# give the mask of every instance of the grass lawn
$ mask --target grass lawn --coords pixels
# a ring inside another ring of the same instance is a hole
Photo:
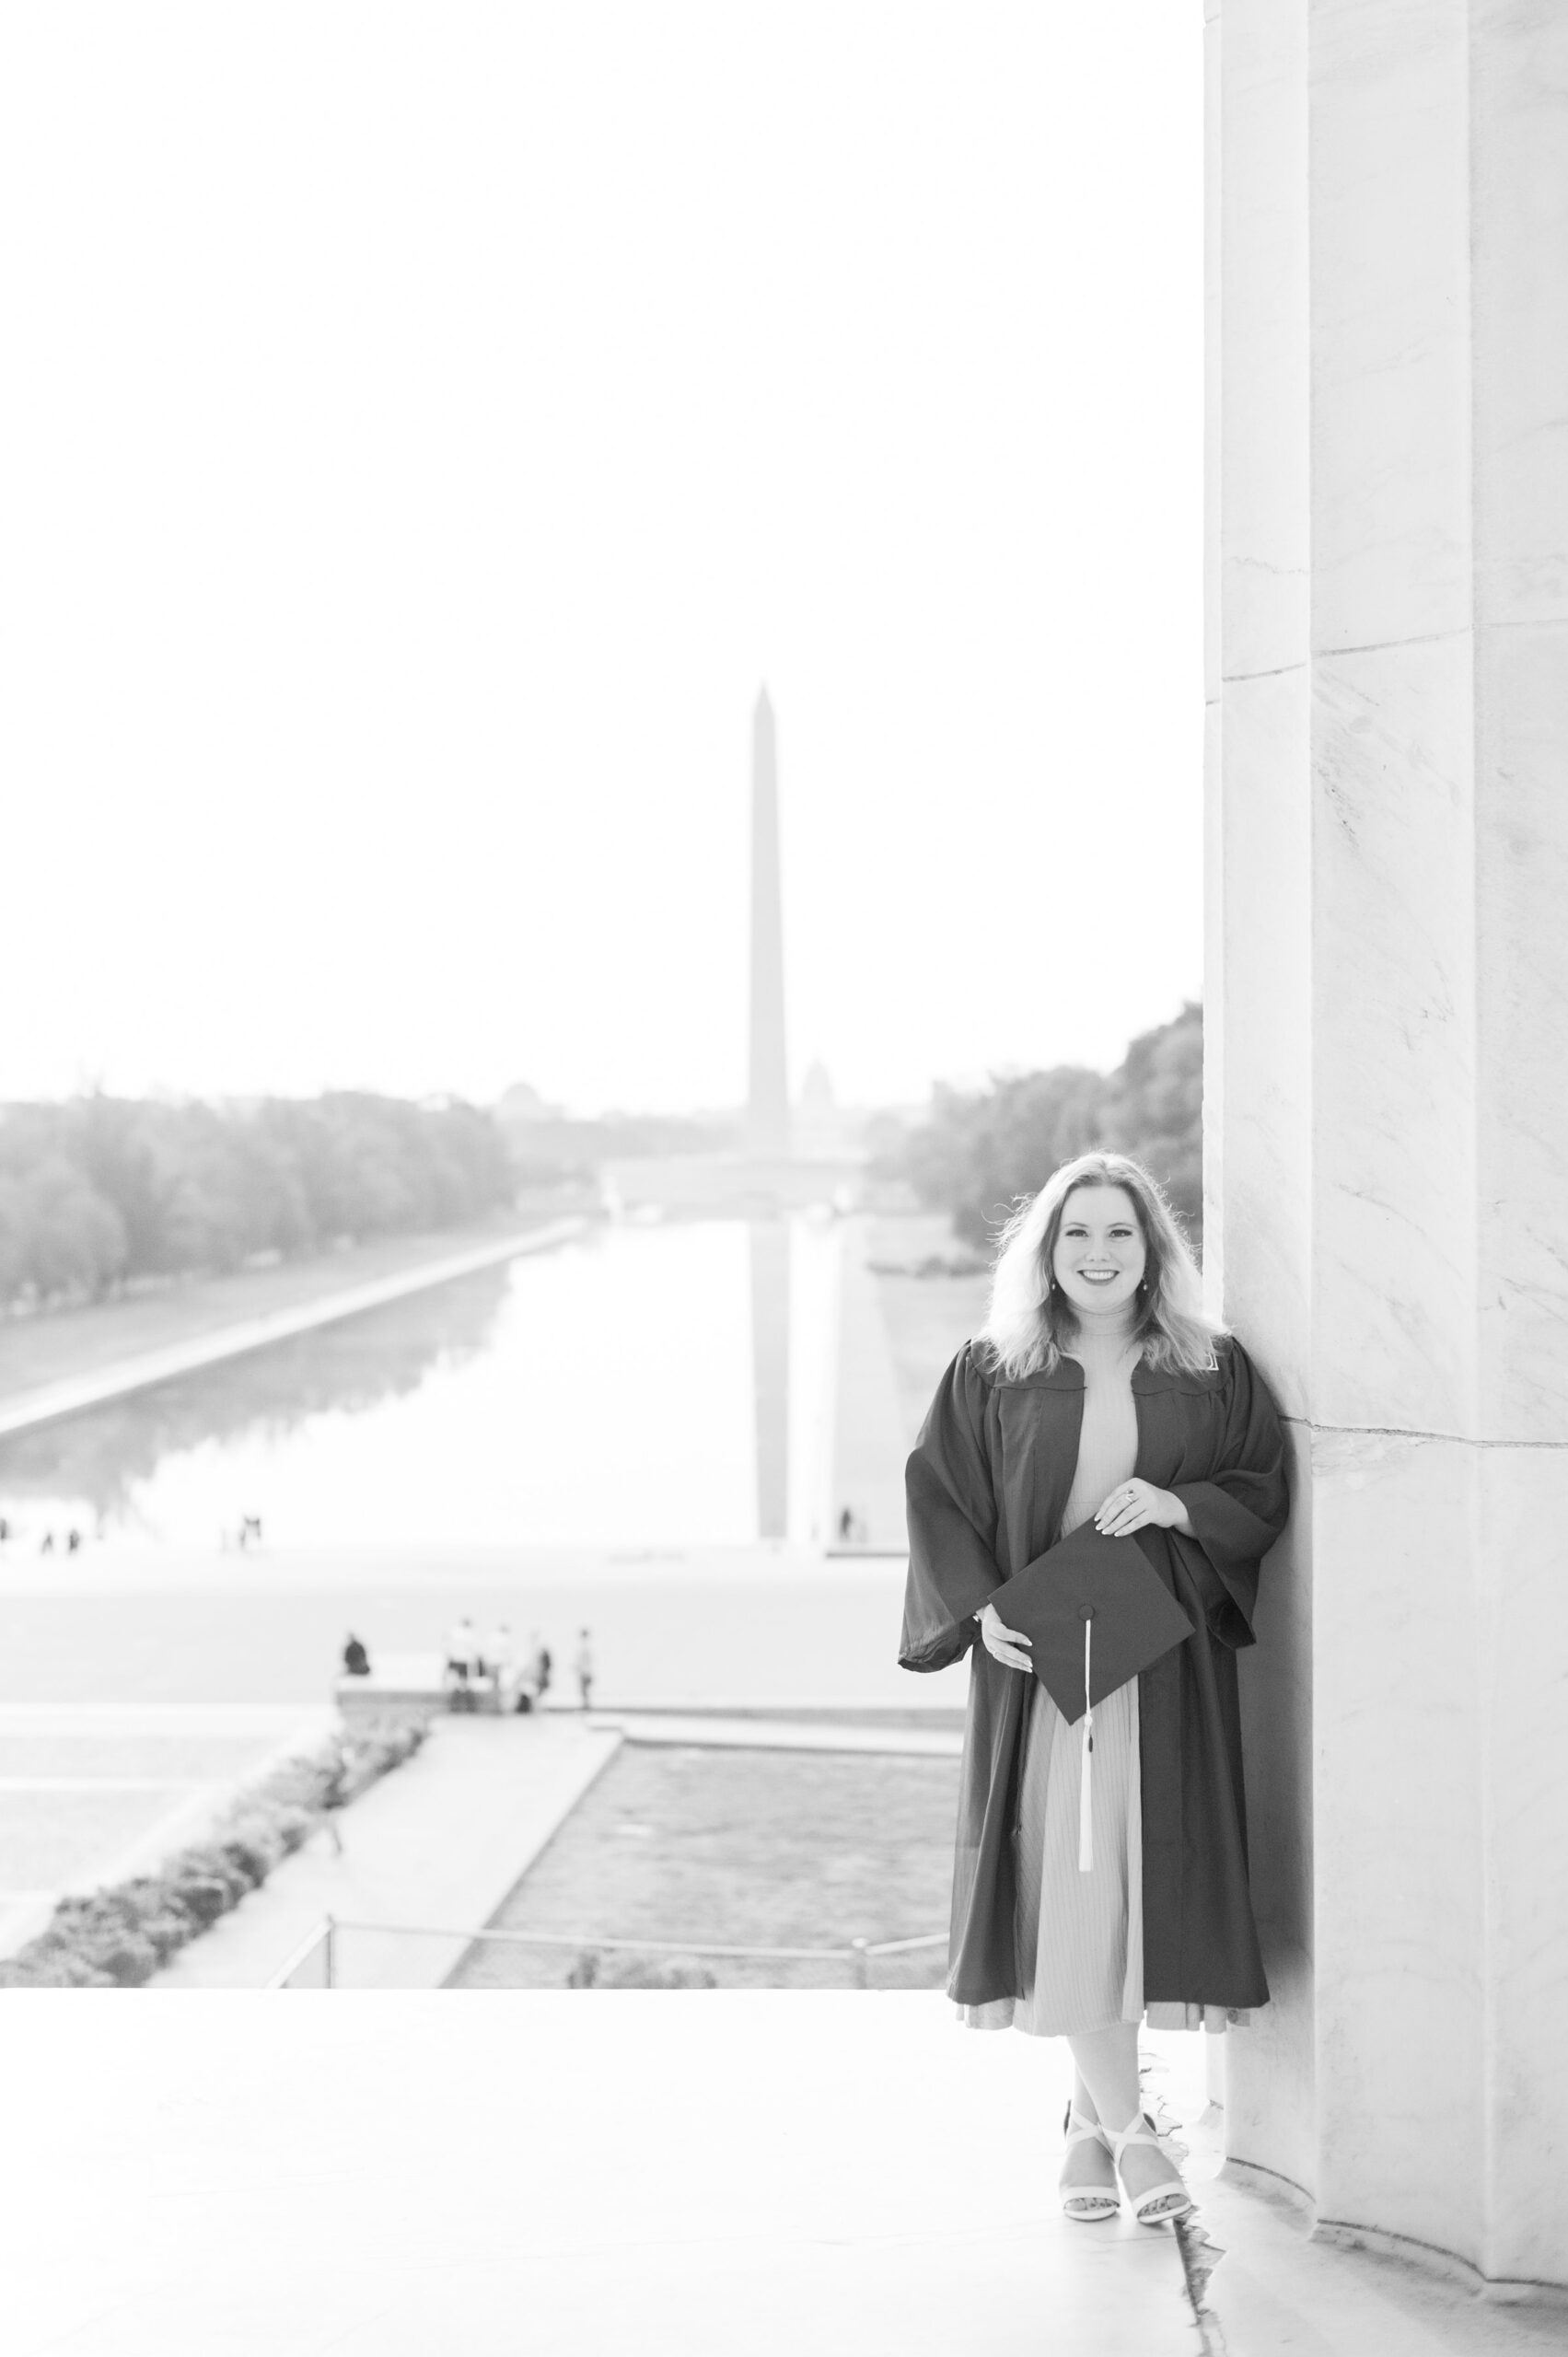
[[[0,1318],[0,1397],[9,1397],[215,1331],[226,1326],[314,1302],[345,1288],[418,1267],[485,1242],[544,1224],[554,1213],[506,1212],[484,1222],[417,1236],[399,1236],[261,1270],[180,1281],[161,1291],[25,1318]]]
[[[959,1765],[955,1759],[625,1746],[493,1920],[496,1929],[773,1945],[846,1946],[854,1936],[888,1940],[947,1930]],[[471,1950],[447,1986],[475,1989],[563,1986],[575,1959],[572,1952],[484,1944]],[[848,1965],[703,1959],[718,1986],[807,1989],[854,1986]],[[946,1945],[873,1967],[873,1986],[910,1988],[944,1985]]]

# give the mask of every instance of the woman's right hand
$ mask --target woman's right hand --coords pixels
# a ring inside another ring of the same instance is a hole
[[[981,1641],[992,1656],[1007,1666],[1027,1672],[1032,1671],[1032,1661],[1028,1649],[1033,1642],[1023,1633],[1006,1628],[993,1604],[987,1603],[979,1617]]]

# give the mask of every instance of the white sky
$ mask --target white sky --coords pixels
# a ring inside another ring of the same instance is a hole
[[[764,678],[778,713],[792,1065],[821,1054],[844,1098],[916,1099],[933,1080],[1075,1058],[1104,1065],[1201,985],[1201,17],[1196,6],[663,0],[180,5],[12,9],[1,31],[0,752],[6,780],[0,1097],[106,1084],[218,1092],[354,1085],[491,1096],[520,1078],[580,1109],[734,1102],[744,1089],[744,939],[750,708]]]

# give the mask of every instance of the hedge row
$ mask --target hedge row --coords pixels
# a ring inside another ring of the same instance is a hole
[[[419,1749],[428,1730],[424,1720],[387,1717],[335,1732],[311,1751],[287,1759],[238,1794],[206,1840],[179,1851],[157,1872],[60,1901],[47,1928],[14,1956],[0,1960],[0,1987],[126,1987],[142,1985],[172,1955],[265,1881],[275,1866],[310,1837],[328,1815]]]

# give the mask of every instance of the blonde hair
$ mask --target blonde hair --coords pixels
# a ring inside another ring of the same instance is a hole
[[[1147,1255],[1135,1311],[1134,1329],[1147,1364],[1166,1373],[1211,1371],[1216,1364],[1215,1341],[1225,1330],[1204,1313],[1197,1266],[1157,1183],[1139,1163],[1120,1154],[1093,1152],[1061,1165],[1035,1197],[1020,1202],[999,1237],[987,1317],[980,1334],[998,1372],[1011,1378],[1054,1370],[1077,1329],[1074,1312],[1052,1277],[1052,1260],[1067,1199],[1080,1187],[1123,1189],[1132,1202]]]

